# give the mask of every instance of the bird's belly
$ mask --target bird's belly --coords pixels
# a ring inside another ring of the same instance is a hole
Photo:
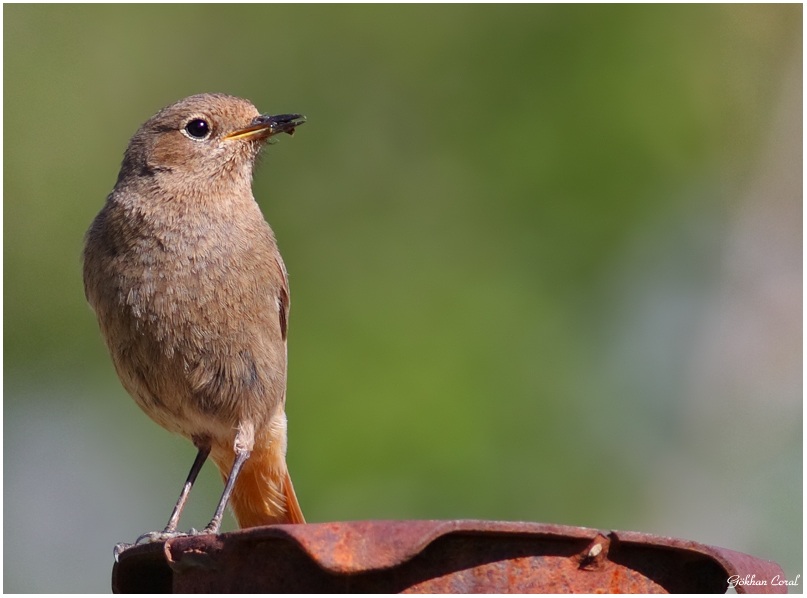
[[[261,327],[245,318],[236,305],[229,309],[221,310],[221,302],[192,301],[193,292],[163,293],[133,304],[126,300],[117,315],[101,323],[122,384],[145,413],[164,428],[189,438],[204,436],[229,439],[240,422],[268,420],[281,407],[285,393],[286,371],[285,343],[273,339],[268,326]],[[126,297],[147,297],[141,290],[133,290]]]

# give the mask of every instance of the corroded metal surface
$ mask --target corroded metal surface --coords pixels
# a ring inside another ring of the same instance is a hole
[[[636,593],[725,592],[731,575],[770,579],[783,573],[777,564],[740,553],[687,541],[631,532],[604,532],[593,529],[531,523],[456,520],[452,521],[374,521],[268,526],[213,536],[180,537],[164,542],[134,547],[124,552],[114,567],[112,583],[114,592],[244,592],[331,593],[335,592],[418,593],[596,593],[609,592]],[[736,590],[783,590],[770,586],[739,586]]]

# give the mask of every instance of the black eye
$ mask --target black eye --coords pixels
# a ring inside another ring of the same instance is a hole
[[[185,131],[193,138],[202,139],[209,135],[210,129],[208,122],[202,119],[194,119],[185,124]]]

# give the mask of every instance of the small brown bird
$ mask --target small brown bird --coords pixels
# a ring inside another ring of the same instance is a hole
[[[180,515],[195,479],[209,455],[225,480],[225,489],[212,519],[202,533],[217,533],[228,500],[241,528],[277,523],[305,523],[286,465],[286,423],[285,406],[289,296],[287,273],[272,232],[253,197],[251,187],[254,163],[267,139],[279,133],[291,134],[306,118],[297,114],[263,115],[247,100],[221,94],[193,95],[163,109],[141,126],[129,143],[115,187],[87,233],[83,257],[85,294],[94,310],[120,380],[137,404],[158,424],[191,440],[199,451],[165,530],[141,535],[139,542],[175,536]]]

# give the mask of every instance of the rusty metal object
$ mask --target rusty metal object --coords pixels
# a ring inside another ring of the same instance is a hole
[[[223,534],[176,538],[160,543],[137,546],[123,552],[113,569],[112,588],[115,593],[137,592],[228,593],[240,592],[325,593],[341,592],[364,593],[513,593],[681,593],[726,592],[730,575],[766,580],[785,576],[777,564],[740,553],[683,540],[630,532],[604,532],[593,529],[532,523],[459,520],[451,521],[370,521],[268,526]],[[768,585],[738,586],[737,591],[786,592],[786,587]]]

